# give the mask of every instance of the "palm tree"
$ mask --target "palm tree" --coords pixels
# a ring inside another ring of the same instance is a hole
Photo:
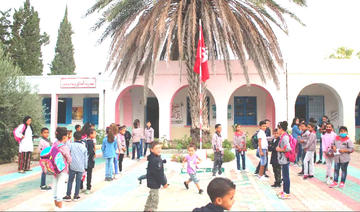
[[[99,42],[108,37],[112,39],[110,56],[106,69],[116,73],[114,83],[115,88],[130,78],[134,83],[139,76],[144,76],[145,96],[149,85],[153,80],[157,63],[161,60],[178,60],[180,67],[185,63],[188,83],[192,123],[191,136],[198,141],[199,125],[199,77],[193,70],[195,59],[198,34],[199,20],[203,22],[204,39],[208,49],[209,60],[214,64],[214,60],[218,59],[223,60],[228,81],[232,79],[230,60],[237,59],[242,67],[247,83],[251,82],[248,75],[247,60],[252,60],[256,67],[260,77],[265,82],[268,75],[278,85],[276,65],[282,66],[283,62],[279,45],[271,24],[275,25],[287,34],[287,28],[284,13],[301,22],[295,15],[272,0],[100,0],[88,10],[87,15],[97,12],[102,12],[102,16],[92,29],[96,30],[101,29],[104,24],[108,23]],[[203,120],[207,122],[207,106],[204,98],[203,107]],[[305,0],[291,0],[300,6],[305,6]],[[204,123],[204,134],[209,134],[208,123]],[[206,91],[205,84],[202,90]]]

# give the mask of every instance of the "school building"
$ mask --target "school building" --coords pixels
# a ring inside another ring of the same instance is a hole
[[[352,60],[325,60],[315,64],[288,65],[286,70],[278,69],[280,83],[278,87],[270,80],[262,81],[253,64],[249,62],[249,70],[250,84],[247,85],[239,61],[231,61],[233,75],[231,81],[227,80],[224,66],[222,61],[216,61],[213,70],[210,65],[210,78],[207,82],[207,92],[206,97],[208,104],[210,126],[212,131],[215,123],[221,123],[223,127],[223,136],[232,140],[233,125],[239,123],[250,136],[256,130],[259,120],[270,119],[274,128],[279,121],[288,120],[290,126],[294,115],[308,120],[312,117],[318,120],[324,115],[328,116],[336,128],[342,125],[348,126],[350,137],[360,139],[360,100],[359,96],[360,88],[360,63]],[[189,135],[191,123],[187,90],[186,70],[180,71],[179,62],[175,61],[163,62],[158,63],[153,84],[151,84],[146,106],[143,99],[143,81],[141,77],[133,84],[131,80],[122,84],[117,90],[113,86],[114,76],[106,72],[96,76],[32,76],[26,77],[27,81],[35,86],[36,92],[42,96],[46,121],[52,131],[59,125],[72,128],[77,124],[88,122],[96,124],[98,128],[103,129],[111,123],[124,124],[131,127],[134,119],[139,119],[143,128],[145,120],[150,120],[155,130],[155,137],[171,139],[181,138],[185,135]],[[181,66],[185,69],[185,65]]]

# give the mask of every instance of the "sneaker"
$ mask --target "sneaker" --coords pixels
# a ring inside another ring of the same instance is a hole
[[[241,170],[245,173],[246,173],[250,172],[246,169]]]
[[[80,193],[84,193],[86,190],[87,189],[80,189]]]
[[[222,172],[220,171],[219,170],[218,175],[222,175]]]
[[[258,174],[260,173],[256,172],[255,171],[254,176],[258,176]]]
[[[80,196],[74,196],[74,200],[73,198],[74,201],[79,201],[80,200]]]
[[[300,172],[299,171],[298,176],[303,176],[304,174],[304,172]]]
[[[344,182],[341,182],[339,186],[339,188],[344,188],[345,185]]]
[[[185,187],[188,191],[189,187],[188,185],[185,181],[184,183]]]
[[[323,164],[326,165],[326,161],[324,161]]]
[[[337,182],[333,182],[329,187],[332,188],[336,187],[338,185]]]
[[[315,163],[317,164],[321,164],[323,162],[320,160]]]
[[[284,193],[285,192],[281,191],[277,193],[277,195],[280,199],[280,196],[284,194]]]
[[[282,199],[290,199],[290,194],[288,194],[284,193],[280,195],[279,198]]]
[[[91,193],[91,190],[87,189],[85,192],[86,196],[87,195]]]
[[[271,187],[276,188],[277,187],[281,187],[281,185],[277,183],[273,183],[275,184],[271,185]]]
[[[70,196],[66,195],[68,196],[66,196],[62,199],[67,202],[71,201],[72,200]]]
[[[267,178],[268,178],[270,177],[266,174],[263,175]]]
[[[264,181],[268,181],[268,178],[264,177],[266,176],[264,175],[260,177],[259,176],[259,180]]]
[[[44,185],[45,186],[40,186],[41,190],[50,190],[52,188],[50,186]]]
[[[202,194],[203,192],[203,190],[201,188],[199,191],[199,194]]]
[[[309,175],[304,175],[303,178],[305,181],[308,177],[309,179]]]
[[[315,176],[313,175],[309,175],[308,178],[313,178]]]

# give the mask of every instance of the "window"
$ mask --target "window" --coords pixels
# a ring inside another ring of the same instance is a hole
[[[235,96],[234,99],[234,124],[247,125],[257,125],[257,101],[256,97],[243,97]]]
[[[191,126],[192,124],[191,116],[190,107],[190,101],[189,97],[186,98],[187,102],[187,120],[186,124],[187,126]],[[210,124],[210,98],[208,95],[206,98],[207,103],[208,115],[208,121]]]
[[[301,118],[299,119],[304,119],[308,122],[310,118],[314,118],[315,120],[320,121],[321,120],[323,115],[324,115],[324,96],[299,96],[297,99],[295,107],[295,116]]]

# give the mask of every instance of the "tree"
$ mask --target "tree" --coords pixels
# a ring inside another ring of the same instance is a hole
[[[42,100],[40,96],[31,92],[32,88],[24,80],[20,75],[21,73],[20,69],[15,66],[9,57],[5,55],[1,44],[0,46],[0,118],[0,163],[10,162],[18,152],[18,144],[14,139],[12,133],[13,129],[18,126],[26,115],[30,115],[33,121],[34,133],[35,135],[39,135],[39,131],[44,122]]]
[[[30,4],[30,0],[26,0],[23,7],[22,6],[19,10],[15,10],[13,17],[13,24],[11,28],[12,37],[10,45],[10,55],[13,60],[15,65],[19,67],[24,75],[41,75],[43,70],[41,46],[48,43],[49,39],[46,33],[40,34],[39,20],[38,14]]]
[[[232,79],[230,60],[237,59],[243,69],[246,82],[250,83],[247,64],[247,57],[253,61],[262,80],[266,81],[268,76],[273,80],[275,84],[279,85],[276,69],[276,65],[282,66],[283,62],[281,53],[277,39],[270,24],[274,24],[287,34],[287,27],[283,15],[287,14],[299,21],[295,15],[272,0],[208,0],[120,0],[116,1],[100,0],[88,10],[88,14],[102,11],[102,16],[94,26],[94,30],[99,30],[105,23],[109,23],[99,41],[101,41],[110,36],[112,40],[111,51],[107,69],[117,73],[113,85],[117,87],[131,76],[133,83],[140,76],[144,76],[145,95],[148,86],[154,75],[158,60],[178,60],[180,65],[185,61],[189,91],[192,125],[191,135],[194,140],[198,142],[199,126],[199,86],[199,76],[193,72],[196,51],[199,24],[200,18],[203,24],[205,43],[209,50],[209,59],[214,62],[215,58],[223,60],[228,80]],[[203,103],[204,107],[203,120],[207,120],[206,102],[204,98]],[[305,0],[292,0],[297,4],[301,6],[305,5]],[[209,134],[209,127],[205,124],[204,134]],[[205,84],[202,88],[206,90]]]
[[[332,59],[351,59],[353,55],[354,51],[354,49],[343,47],[339,47],[336,51],[336,53],[330,55],[329,58]],[[360,52],[356,54],[358,55],[358,57]]]
[[[55,50],[55,56],[50,67],[52,76],[53,75],[71,75],[75,74],[74,50],[71,37],[73,33],[72,29],[71,24],[68,20],[68,10],[66,6],[65,14],[60,26],[58,33],[58,37]]]
[[[4,12],[2,11],[0,11],[0,41],[3,45],[4,51],[7,53],[10,44],[11,34],[10,28],[11,26],[11,21],[9,20],[10,16],[10,10],[8,10]]]

